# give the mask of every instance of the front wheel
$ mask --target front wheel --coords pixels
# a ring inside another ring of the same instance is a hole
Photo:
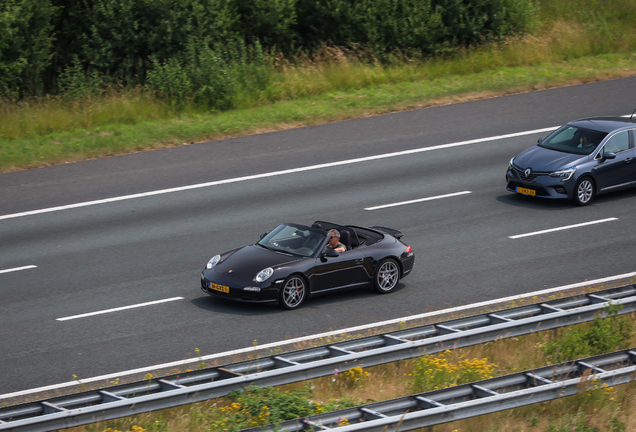
[[[282,308],[289,310],[298,308],[304,301],[307,295],[307,286],[304,279],[300,276],[296,275],[292,275],[284,282],[280,291],[280,296],[279,303]]]
[[[392,259],[387,259],[380,263],[375,273],[374,284],[375,290],[380,293],[384,294],[392,292],[397,285],[399,280],[400,272],[398,264]]]
[[[584,177],[579,179],[575,187],[573,199],[574,203],[580,206],[584,206],[590,203],[594,197],[595,193],[595,187],[594,183],[590,177]]]

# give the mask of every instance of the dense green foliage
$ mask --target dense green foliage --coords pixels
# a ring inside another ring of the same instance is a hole
[[[336,0],[318,1],[300,0],[298,4],[298,15],[297,36],[302,45],[311,47],[328,42],[340,47],[352,44],[373,48],[378,51],[396,50],[426,54],[437,54],[463,46],[470,46],[492,39],[527,31],[533,20],[535,11],[532,2],[524,0],[486,0],[468,1],[446,0]]]
[[[16,97],[19,93],[38,94],[43,91],[44,75],[51,62],[54,52],[54,38],[53,23],[56,17],[55,10],[50,1],[44,0],[1,0],[0,5],[0,96]]]
[[[244,61],[246,53],[239,51],[239,60],[218,48],[241,44],[252,49],[287,56],[318,49],[326,44],[368,49],[379,54],[394,51],[431,55],[527,31],[534,21],[535,12],[532,0],[197,0],[4,0],[0,5],[0,97],[17,98],[56,92],[78,94],[94,88],[96,83],[105,86],[115,83],[130,86],[146,83],[147,72],[152,68],[163,67],[155,75],[153,88],[165,94],[165,82],[171,82],[176,86],[169,90],[178,102],[184,92],[207,105],[217,108],[228,107],[228,93],[239,91],[231,82],[232,61]],[[212,101],[207,95],[220,90],[225,95]],[[88,78],[88,84],[79,85],[78,78]]]

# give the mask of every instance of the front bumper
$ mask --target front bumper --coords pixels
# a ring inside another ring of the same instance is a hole
[[[208,279],[204,270],[201,274],[201,288],[204,293],[214,296],[242,302],[259,303],[263,303],[278,302],[279,294],[280,283],[273,283],[266,286],[237,284],[236,281],[229,281],[226,279],[212,278]],[[219,285],[228,289],[228,293],[211,287],[217,285]]]
[[[506,176],[507,190],[511,192],[551,199],[571,199],[574,192],[576,180],[574,176],[568,180],[564,181],[560,178],[552,177],[548,173],[540,172],[535,172],[531,174],[529,178],[526,178],[522,171],[516,167],[512,167],[507,170]]]

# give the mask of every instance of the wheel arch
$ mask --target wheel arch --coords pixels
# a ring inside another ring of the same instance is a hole
[[[392,255],[391,255],[384,258],[379,262],[381,262],[387,259],[391,259],[395,261],[398,265],[399,273],[399,278],[397,279],[401,279],[404,271],[403,264],[400,258]]]

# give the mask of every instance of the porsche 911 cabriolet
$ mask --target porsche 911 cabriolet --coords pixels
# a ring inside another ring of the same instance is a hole
[[[396,230],[377,226],[368,228],[317,221],[311,227],[293,223],[283,223],[268,233],[262,235],[257,243],[212,256],[201,273],[201,288],[206,294],[239,301],[260,303],[277,302],[283,309],[296,309],[309,297],[338,290],[360,287],[371,288],[382,294],[393,292],[400,280],[412,271],[414,263],[414,253],[409,246],[401,241],[402,233]],[[333,228],[340,233],[340,242],[347,248],[342,253],[328,247],[329,233]]]

